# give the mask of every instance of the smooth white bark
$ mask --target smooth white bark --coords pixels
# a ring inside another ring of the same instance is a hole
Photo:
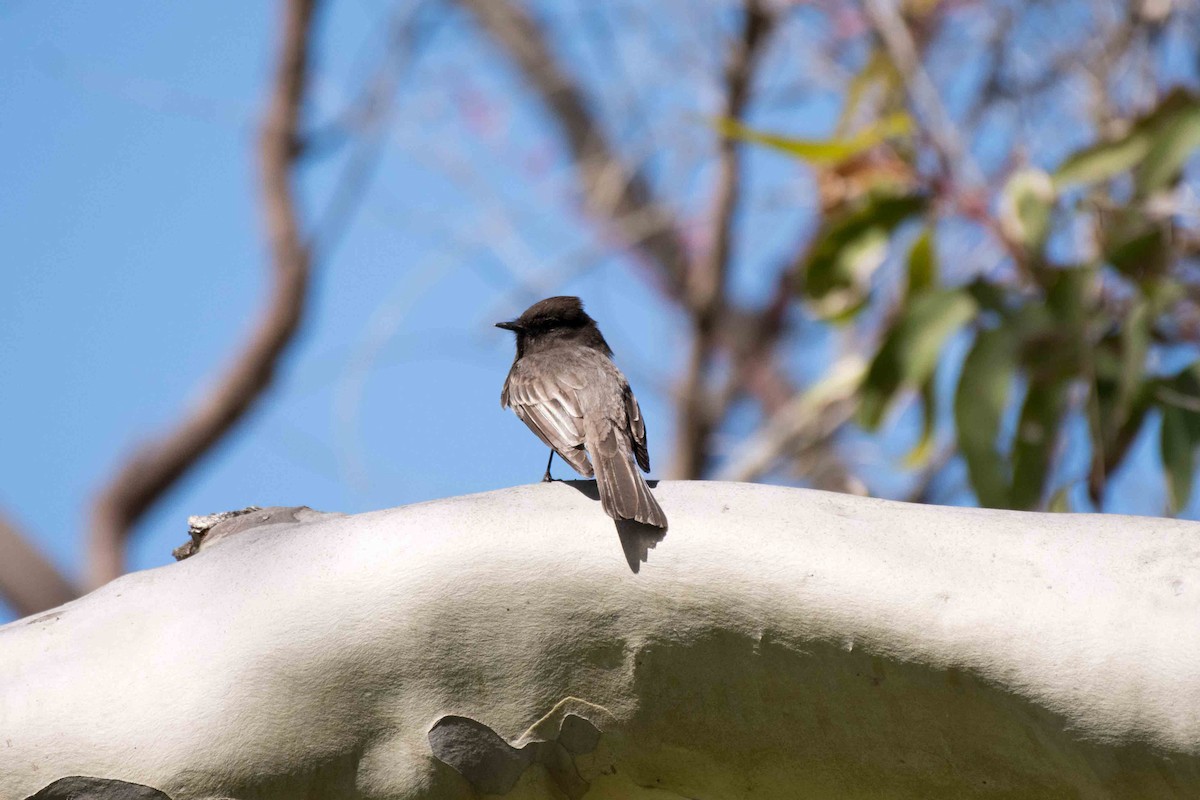
[[[92,775],[146,784],[176,798],[458,798],[485,790],[522,798],[805,797],[1200,797],[1200,525],[1178,521],[1113,516],[1032,514],[920,506],[760,485],[692,482],[661,484],[654,490],[671,520],[671,530],[635,575],[600,505],[569,483],[541,484],[366,514],[251,529],[226,537],[179,564],[130,575],[59,609],[0,628],[0,798],[23,798],[63,775]]]

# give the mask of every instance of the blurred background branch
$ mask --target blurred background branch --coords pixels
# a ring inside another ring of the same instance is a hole
[[[307,300],[311,252],[300,222],[293,187],[293,169],[303,153],[304,142],[299,128],[309,71],[309,42],[316,6],[315,0],[288,0],[282,4],[281,41],[274,89],[260,135],[260,160],[264,215],[271,260],[271,288],[264,315],[229,368],[204,391],[201,401],[168,433],[142,446],[126,460],[93,502],[89,541],[89,584],[96,587],[123,573],[125,542],[134,526],[147,510],[240,421],[271,385],[280,359],[299,329]]]
[[[60,574],[59,570],[36,548],[26,533],[20,530],[6,517],[0,515],[0,590],[16,612],[21,615],[32,614],[67,602],[78,596],[78,589]]]
[[[724,137],[718,144],[716,177],[712,195],[712,214],[707,251],[691,269],[684,306],[690,317],[691,345],[679,391],[677,434],[672,477],[694,479],[705,475],[709,462],[713,431],[726,411],[729,400],[715,402],[711,386],[727,294],[735,217],[742,194],[742,169],[738,142]],[[750,97],[757,64],[775,18],[760,0],[747,0],[742,11],[741,34],[732,41],[724,78],[724,98],[720,114],[723,120],[740,121]]]
[[[648,257],[658,270],[669,295],[683,298],[686,286],[687,255],[682,239],[666,206],[655,199],[647,177],[628,166],[608,141],[603,127],[593,116],[579,86],[558,64],[537,24],[522,7],[507,0],[459,0],[476,18],[492,40],[519,70],[524,81],[551,115],[562,136],[577,173],[588,208],[601,223],[612,227],[629,248]]]

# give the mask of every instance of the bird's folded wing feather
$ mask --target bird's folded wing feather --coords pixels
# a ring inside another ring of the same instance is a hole
[[[577,392],[585,383],[569,371],[561,371],[552,376],[531,374],[517,365],[510,373],[502,394],[502,403],[510,407],[523,422],[545,443],[552,448],[577,471],[584,476],[592,476],[592,468],[584,449],[583,414]]]
[[[627,383],[624,388],[624,397],[630,432],[633,442],[634,451],[638,464],[644,472],[649,472],[650,466],[647,444],[645,424],[638,403]]]

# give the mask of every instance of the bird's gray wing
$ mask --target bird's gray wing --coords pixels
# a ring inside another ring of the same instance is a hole
[[[584,449],[583,413],[577,393],[584,384],[583,380],[569,370],[560,370],[552,375],[535,375],[533,370],[523,369],[519,360],[510,373],[500,399],[547,445],[584,477],[593,476],[592,466]]]
[[[631,437],[634,451],[638,464],[644,472],[649,472],[650,466],[646,437],[646,431],[644,421],[638,404],[627,382],[624,386],[624,399]]]

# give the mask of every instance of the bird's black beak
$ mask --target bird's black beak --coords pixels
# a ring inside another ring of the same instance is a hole
[[[520,330],[520,327],[516,321],[509,321],[507,322],[500,322],[495,324],[495,327],[504,329],[516,332]]]

